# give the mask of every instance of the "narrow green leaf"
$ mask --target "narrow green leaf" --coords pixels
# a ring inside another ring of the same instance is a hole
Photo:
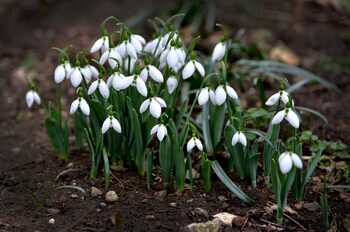
[[[108,156],[107,152],[105,148],[103,148],[103,154],[104,168],[104,172],[105,184],[105,188],[108,188],[110,183],[110,169]]]
[[[251,205],[255,203],[253,199],[249,198],[238,186],[234,184],[230,178],[229,178],[221,167],[219,163],[215,160],[213,161],[211,161],[211,166],[214,171],[219,178],[225,186],[231,190],[232,192],[233,193],[244,202],[249,205]]]

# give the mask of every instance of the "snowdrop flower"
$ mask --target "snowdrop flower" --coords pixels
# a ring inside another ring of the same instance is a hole
[[[30,108],[33,104],[35,102],[39,105],[41,104],[41,100],[39,95],[38,94],[35,90],[29,90],[26,94],[25,99],[26,97],[26,102],[28,107]]]
[[[232,146],[235,146],[238,142],[242,144],[244,146],[248,145],[247,144],[247,140],[246,137],[242,131],[237,131],[234,135],[232,139],[232,143],[231,141]]]
[[[194,136],[188,141],[187,146],[187,152],[189,152],[195,147],[199,148],[197,149],[201,151],[203,150],[203,146],[201,141],[197,138]]]
[[[285,109],[278,112],[273,118],[271,122],[272,126],[273,125],[281,123],[284,118],[290,123],[290,125],[294,127],[295,128],[299,128],[300,122],[300,121],[297,115],[290,107],[286,107]]]
[[[131,58],[136,60],[137,58],[137,54],[134,47],[133,46],[128,40],[126,40],[123,42],[115,48],[117,52],[118,52],[121,57],[122,58],[126,58],[127,56],[131,57]]]
[[[129,65],[129,59],[124,59],[123,66],[123,70],[125,71],[129,70],[130,74],[131,73],[134,71],[135,65],[137,60],[136,59],[132,59],[131,57],[130,62],[130,67]],[[129,69],[130,68],[130,71]]]
[[[222,60],[224,56],[226,51],[226,47],[225,42],[219,42],[215,47],[212,54],[212,61],[220,61]]]
[[[210,97],[211,102],[215,105],[217,105],[215,97],[215,94],[213,90],[212,91],[209,87],[205,87],[201,89],[199,94],[198,97],[198,101],[199,105],[203,105],[207,103]]]
[[[174,76],[170,76],[167,80],[167,82],[166,82],[169,94],[172,94],[174,92],[178,85],[178,81],[176,77]]]
[[[145,82],[147,81],[147,77],[149,76],[155,81],[159,83],[165,82],[164,81],[163,74],[155,67],[152,65],[146,65],[144,69],[141,71],[140,75],[141,79]]]
[[[287,174],[292,168],[293,165],[298,168],[301,169],[303,165],[302,162],[301,158],[296,154],[289,151],[288,151],[281,154],[280,155],[278,159],[279,166],[281,171],[283,174]]]
[[[215,101],[217,105],[221,105],[226,101],[227,95],[232,99],[238,99],[238,96],[236,92],[232,87],[228,85],[224,86],[225,85],[222,85],[218,86],[215,92]],[[225,92],[225,88],[226,86],[226,90]]]
[[[182,48],[178,48],[182,45],[181,41],[175,42],[176,41],[172,41],[170,47],[164,50],[160,57],[160,66],[163,67],[164,67],[166,63],[168,66],[176,71],[177,71],[181,68],[184,63],[186,56],[186,55],[183,49]],[[177,48],[176,43],[178,43],[178,47]]]
[[[122,79],[126,77],[121,73],[118,71],[116,72],[114,72],[107,80],[107,86],[110,87],[113,85],[114,88],[114,85],[118,85],[116,84]]]
[[[182,72],[182,78],[185,79],[186,79],[192,76],[196,70],[197,70],[203,78],[205,75],[205,71],[203,67],[200,63],[195,60],[190,60],[185,66]]]
[[[89,78],[88,80],[89,76],[91,80],[91,70],[90,73],[86,69],[82,69],[82,68],[78,66],[74,68],[73,68],[68,76],[70,78],[71,82],[71,83],[75,88],[79,86],[81,83],[83,79],[84,76],[87,83],[88,81],[89,83]]]
[[[91,81],[92,77],[92,72],[90,67],[86,65],[86,67],[85,65],[82,69],[81,67],[81,72],[87,84],[88,83]]]
[[[96,67],[95,67],[92,65],[89,64],[84,67],[88,69],[89,69],[91,73],[91,76],[95,78],[98,78],[99,74],[99,72]]]
[[[122,64],[122,59],[118,52],[117,53],[114,49],[110,49],[106,51],[105,51],[100,58],[99,63],[102,65],[104,65],[107,60],[111,68],[113,69],[118,65]]]
[[[161,38],[157,38],[147,43],[144,48],[144,51],[148,53],[153,55],[153,53],[156,57],[158,56],[162,53],[164,49],[160,40],[161,40]]]
[[[265,104],[268,106],[273,106],[271,105],[277,104],[275,103],[279,100],[282,100],[284,104],[287,104],[289,100],[289,93],[283,90],[278,91],[280,92],[274,94],[267,100]]]
[[[93,53],[94,53],[99,50],[103,53],[109,49],[109,40],[108,36],[103,36],[95,42],[91,48],[90,52]]]
[[[142,96],[147,97],[148,93],[147,87],[145,83],[141,78],[139,75],[131,75],[133,76],[128,76],[120,79],[114,83],[113,82],[113,87],[118,91],[126,89],[130,86],[136,86],[137,90]]]
[[[108,86],[103,79],[97,79],[99,80],[95,80],[90,86],[88,90],[88,95],[89,95],[93,94],[96,90],[98,88],[100,93],[104,98],[108,99],[110,94],[109,88]]]
[[[102,134],[105,134],[109,128],[113,128],[116,132],[121,133],[121,126],[118,120],[114,118],[114,116],[113,115],[109,115],[105,121],[103,123],[102,127],[101,131],[102,129]]]
[[[151,129],[150,135],[153,135],[157,133],[157,137],[160,142],[164,139],[163,138],[167,135],[167,130],[166,126],[165,126],[161,123],[156,125]]]
[[[141,114],[142,113],[143,113],[149,108],[151,115],[156,118],[159,118],[161,114],[161,108],[163,108],[167,107],[166,104],[166,102],[161,98],[157,97],[153,97],[148,99],[146,99],[141,105],[139,110]]]
[[[140,35],[132,34],[130,37],[130,42],[132,46],[133,46],[137,54],[141,53],[143,45],[147,44],[146,43],[145,39],[141,36]]]
[[[54,72],[54,79],[57,84],[61,83],[65,78],[68,78],[68,73],[70,73],[72,69],[72,68],[69,62],[67,61],[64,62],[66,63],[59,64],[56,68]]]
[[[175,40],[179,39],[179,37],[177,33],[178,32],[169,32],[161,38],[161,45],[163,48],[167,48],[169,44],[171,44],[172,41],[177,41]],[[169,38],[172,34],[172,36],[169,40]]]
[[[72,102],[70,109],[70,114],[74,114],[77,110],[79,107],[83,113],[87,116],[89,116],[90,112],[90,110],[89,106],[84,98],[80,97],[77,98],[77,99]]]

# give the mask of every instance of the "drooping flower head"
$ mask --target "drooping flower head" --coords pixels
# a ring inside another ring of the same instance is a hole
[[[167,130],[166,126],[162,123],[160,123],[156,125],[151,129],[150,135],[153,135],[157,133],[157,137],[160,142],[164,139],[165,136],[167,136]]]
[[[182,72],[182,77],[183,79],[187,79],[193,75],[196,70],[197,70],[202,77],[206,76],[205,75],[205,70],[202,65],[202,64],[195,60],[195,57],[193,52],[192,51],[191,56],[192,56],[190,61],[186,64]]]
[[[238,99],[238,96],[236,92],[231,86],[227,85],[220,85],[216,88],[215,95],[215,101],[217,105],[221,105],[226,101],[227,97],[227,94],[231,99],[235,100]]]
[[[247,140],[246,137],[243,132],[239,130],[240,131],[237,131],[234,135],[232,139],[232,143],[231,141],[232,146],[234,146],[238,143],[240,143],[244,146],[248,145],[247,144]]]
[[[40,97],[37,92],[33,89],[29,90],[26,94],[26,97],[25,95],[27,105],[29,108],[32,107],[33,103],[35,102],[39,105],[41,104],[41,100]]]
[[[273,118],[271,122],[272,126],[273,125],[281,123],[284,118],[290,123],[290,125],[294,127],[295,128],[299,128],[300,124],[300,121],[298,115],[292,110],[291,106],[292,104],[290,100],[287,104],[285,109],[278,112]]]
[[[150,112],[153,117],[158,118],[161,116],[161,108],[163,108],[167,107],[166,103],[162,98],[158,97],[153,97],[148,99],[147,99],[141,104],[140,109],[140,113],[143,113],[148,109],[148,107]]]
[[[201,141],[194,135],[193,135],[191,139],[188,141],[187,146],[187,152],[193,151],[191,150],[195,147],[197,147],[198,150],[202,151],[203,149],[203,145]]]
[[[293,165],[298,168],[301,169],[303,165],[302,162],[301,158],[296,154],[292,152],[288,151],[287,151],[279,155],[278,161],[280,169],[283,174],[286,174],[292,169]]]
[[[102,128],[101,127],[102,134],[105,134],[108,130],[109,128],[113,128],[116,132],[121,133],[121,126],[119,122],[113,115],[109,115],[105,120],[103,123]]]
[[[77,99],[72,102],[70,109],[70,114],[74,114],[77,110],[79,107],[83,113],[84,114],[87,116],[89,116],[90,112],[90,108],[88,104],[84,98],[80,96]]]

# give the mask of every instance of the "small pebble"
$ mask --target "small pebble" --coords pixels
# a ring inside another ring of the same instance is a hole
[[[48,223],[53,225],[55,223],[55,219],[54,218],[50,218],[52,219],[49,219]]]
[[[100,205],[101,207],[105,207],[106,205],[105,201],[104,203],[103,201]]]
[[[153,215],[146,215],[146,219],[149,220],[154,220],[155,218],[155,216]]]
[[[175,207],[177,206],[177,203],[173,202],[172,203],[171,201],[170,206]]]
[[[102,209],[98,208],[97,207],[96,212],[101,212],[101,210]]]
[[[52,215],[56,215],[60,213],[60,210],[55,208],[49,208],[48,207],[47,212]]]
[[[91,187],[91,196],[95,197],[98,196],[103,195],[103,192],[99,189],[95,187]]]
[[[76,194],[71,194],[70,197],[73,198],[78,198],[78,195]]]
[[[187,203],[192,203],[193,201],[192,197],[191,199],[186,200]]]
[[[224,196],[220,196],[222,195],[218,196],[218,199],[221,201],[227,201],[228,199]]]
[[[118,200],[118,196],[115,191],[108,191],[106,194],[105,200],[108,202],[114,202]]]

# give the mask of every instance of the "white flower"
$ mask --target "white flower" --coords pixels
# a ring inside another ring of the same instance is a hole
[[[159,38],[157,38],[147,43],[144,48],[144,51],[150,54],[155,54],[156,57],[159,56],[159,54],[160,56],[164,49],[160,40],[162,40]]]
[[[134,86],[138,89],[137,90],[142,96],[147,97],[148,93],[147,87],[145,83],[140,77],[139,75],[131,75],[133,76],[129,76],[122,78],[121,78],[117,81],[113,83],[113,87],[118,91],[126,89],[130,86]]]
[[[87,84],[88,83],[90,82],[92,78],[92,74],[91,69],[90,67],[86,65],[87,66],[85,66],[82,68],[80,70]]]
[[[153,134],[157,133],[157,137],[159,141],[162,141],[163,139],[167,134],[167,129],[165,125],[164,127],[164,125],[160,123],[160,124],[155,125],[151,130],[150,135],[155,135]]]
[[[279,166],[281,171],[283,174],[287,174],[292,168],[293,165],[298,168],[301,169],[303,165],[301,158],[296,154],[288,151],[281,154],[280,155],[278,159]]]
[[[176,77],[174,76],[170,76],[167,80],[167,82],[166,82],[169,94],[172,94],[174,92],[178,85],[178,81]]]
[[[113,127],[113,128],[116,132],[121,133],[121,126],[118,120],[116,119],[111,115],[109,116],[108,116],[106,120],[103,123],[102,127],[101,131],[102,129],[102,134],[105,134],[106,133],[108,129]]]
[[[89,64],[84,67],[86,67],[90,70],[92,77],[97,78],[99,77],[99,70],[98,72],[97,68],[92,65]]]
[[[234,135],[232,139],[232,143],[231,141],[232,146],[236,145],[238,142],[242,144],[244,146],[248,145],[247,144],[247,141],[246,137],[242,131],[237,131]]]
[[[126,58],[128,56],[135,60],[137,59],[137,54],[134,47],[133,46],[129,41],[125,41],[123,42],[115,48],[117,52],[118,52],[121,57],[122,58]]]
[[[225,54],[226,50],[226,46],[224,42],[219,42],[215,47],[212,54],[212,61],[221,61],[223,58]]]
[[[227,95],[232,99],[238,99],[238,96],[236,92],[232,87],[228,85],[224,86],[225,85],[222,85],[218,86],[215,92],[215,101],[217,105],[221,105],[226,101]],[[226,87],[226,92],[225,90]]]
[[[203,78],[205,75],[205,71],[202,65],[198,62],[194,60],[190,60],[185,66],[182,72],[182,78],[185,79],[189,78],[190,77],[194,74],[195,70],[197,70]]]
[[[201,141],[198,138],[194,137],[193,137],[188,141],[187,146],[187,152],[190,152],[195,146],[199,149],[198,150],[202,151],[203,150],[203,146]]]
[[[122,78],[126,78],[125,77],[122,73],[118,72],[114,72],[107,80],[107,86],[110,87],[113,85],[114,88],[114,85],[118,85],[117,84]]]
[[[146,44],[146,43],[145,39],[142,36],[134,34],[130,36],[130,42],[134,48],[136,52],[137,53],[141,53],[142,49],[142,46]]]
[[[289,93],[283,90],[279,91],[279,92],[274,94],[267,100],[265,104],[268,106],[272,106],[272,105],[276,104],[276,102],[280,99],[282,100],[284,104],[287,104],[289,100]]]
[[[169,32],[161,38],[161,44],[163,48],[167,48],[171,43],[173,41],[177,41],[175,40],[180,39],[177,33],[178,32]],[[172,35],[172,36],[170,39],[169,37]]]
[[[285,109],[278,112],[273,118],[271,122],[272,126],[273,125],[281,123],[284,118],[295,128],[299,128],[300,122],[300,121],[296,113],[290,108],[285,108]]]
[[[99,63],[102,65],[104,65],[107,60],[111,68],[114,69],[116,67],[121,65],[122,63],[122,59],[118,52],[117,53],[114,49],[110,49],[106,51],[105,51],[100,58]]]
[[[70,75],[69,74],[70,81],[71,79],[71,85],[72,83],[73,87],[78,87],[81,83],[83,79],[82,70],[80,67],[77,67],[73,68]]]
[[[99,50],[103,53],[109,49],[109,38],[106,36],[104,36],[102,37],[95,42],[91,48],[90,52],[93,53],[94,53]]]
[[[61,83],[65,78],[68,78],[68,74],[71,73],[72,69],[72,68],[69,62],[68,61],[64,61],[66,62],[57,66],[54,72],[54,79],[57,84]]]
[[[209,99],[209,97],[214,105],[216,105],[217,104],[215,98],[215,94],[213,90],[212,91],[209,87],[205,87],[201,89],[199,94],[198,97],[198,101],[199,105],[203,105],[207,103]]]
[[[88,90],[88,95],[89,95],[93,94],[96,90],[98,88],[100,93],[104,98],[108,99],[110,94],[109,88],[107,84],[106,84],[104,80],[100,79],[96,80],[90,85],[90,86]]]
[[[170,47],[165,50],[164,50],[160,57],[160,67],[162,67],[166,64],[168,64],[168,66],[176,71],[179,70],[179,65],[180,67],[182,66],[184,62],[185,56],[183,49],[180,49],[173,46]]]
[[[87,116],[89,116],[90,112],[90,110],[89,106],[84,98],[80,97],[77,98],[77,99],[72,102],[70,109],[70,114],[74,114],[79,107],[83,113]]]
[[[156,118],[159,118],[161,114],[161,108],[165,108],[166,107],[166,103],[162,98],[156,97],[151,98],[147,99],[141,104],[139,112],[142,113],[146,111],[149,108],[151,115]]]
[[[136,59],[132,59],[131,57],[130,62],[130,67],[129,65],[129,59],[124,59],[123,65],[123,69],[126,73],[129,70],[130,74],[131,73],[134,71],[135,65],[137,60]],[[130,71],[129,69],[130,68]]]
[[[147,81],[147,77],[149,76],[155,81],[159,83],[165,82],[164,81],[163,74],[155,67],[152,65],[146,65],[146,67],[141,71],[140,75],[141,79],[145,82]]]
[[[26,97],[26,102],[28,107],[30,108],[33,104],[35,102],[39,105],[41,104],[41,100],[40,97],[37,92],[33,90],[29,90],[26,94],[25,99]]]

